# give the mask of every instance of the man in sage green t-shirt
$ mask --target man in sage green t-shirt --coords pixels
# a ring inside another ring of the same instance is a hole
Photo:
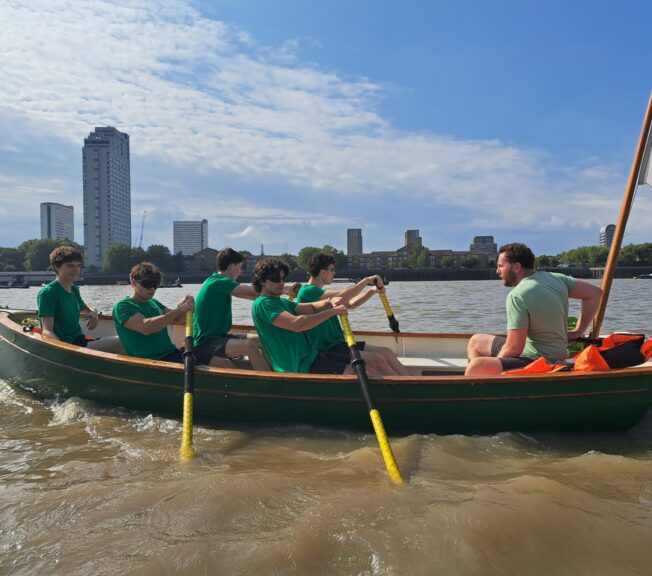
[[[534,254],[525,244],[513,243],[500,247],[496,272],[506,286],[513,287],[507,298],[506,306],[507,316],[507,333],[505,337],[488,334],[476,334],[470,339],[467,352],[469,360],[466,375],[476,376],[498,374],[505,371],[524,367],[538,357],[544,357],[550,362],[565,360],[568,341],[583,335],[597,311],[602,291],[598,286],[561,274],[534,270]],[[567,333],[568,298],[581,299],[581,309],[576,329]]]
[[[116,303],[113,309],[113,316],[116,329],[121,342],[129,355],[154,360],[183,363],[182,352],[172,342],[167,330],[167,326],[184,317],[186,312],[194,310],[194,300],[192,296],[186,295],[172,311],[153,298],[163,276],[157,266],[146,261],[133,267],[130,272],[132,295]]]

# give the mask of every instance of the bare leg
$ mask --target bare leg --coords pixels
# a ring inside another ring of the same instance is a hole
[[[99,351],[126,355],[126,352],[118,336],[110,336],[88,342],[87,348]]]
[[[226,368],[232,368],[232,369],[236,368],[235,364],[231,360],[224,358],[216,356],[212,356],[210,361],[209,366],[213,367]]]
[[[467,348],[467,355],[469,360],[473,360],[474,358],[487,357],[491,357],[491,349],[495,335],[482,333],[478,333],[473,335],[470,339]]]
[[[376,376],[395,375],[395,372],[385,359],[382,354],[377,354],[366,350],[361,352],[361,355],[365,362],[367,373],[371,376],[378,377]]]
[[[470,360],[465,372],[466,376],[497,375],[503,372],[502,365],[499,358],[491,357],[477,357]]]
[[[225,351],[227,357],[231,358],[239,356],[247,356],[254,370],[260,370],[269,371],[271,368],[267,361],[259,350],[260,342],[258,337],[248,337],[245,339],[231,339],[227,342]]]
[[[376,354],[381,355],[389,366],[390,366],[394,375],[410,376],[410,374],[408,370],[400,361],[396,355],[391,349],[382,346],[366,345],[364,350]]]

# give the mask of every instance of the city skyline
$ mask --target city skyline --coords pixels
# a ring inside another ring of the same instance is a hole
[[[255,253],[262,243],[270,253],[296,252],[305,245],[345,247],[342,229],[365,228],[365,249],[378,251],[408,228],[419,228],[425,245],[465,249],[473,235],[493,235],[499,244],[522,240],[542,255],[596,242],[596,230],[617,218],[651,85],[644,75],[649,47],[646,25],[652,15],[652,5],[636,0],[627,12],[605,3],[551,1],[544,5],[510,2],[492,7],[479,2],[448,3],[416,1],[400,7],[363,0],[353,5],[340,0],[325,5],[292,1],[217,3],[165,0],[155,5],[139,0],[113,7],[93,0],[72,6],[56,0],[48,3],[3,5],[1,12],[6,25],[1,39],[0,160],[0,245],[14,246],[27,237],[39,237],[37,206],[44,201],[75,206],[75,238],[82,238],[83,199],[80,179],[79,142],[95,126],[114,126],[131,136],[131,238],[139,238],[141,213],[148,212],[142,243],[171,246],[170,221],[210,220],[209,246],[231,245]],[[651,189],[639,188],[624,243],[646,243],[652,212]]]

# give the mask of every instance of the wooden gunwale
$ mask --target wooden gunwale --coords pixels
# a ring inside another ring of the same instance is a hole
[[[599,372],[578,373],[570,372],[508,376],[467,377],[463,375],[421,376],[388,376],[370,379],[373,383],[391,384],[430,385],[440,383],[449,385],[502,384],[522,385],[531,382],[554,382],[571,378],[575,380],[614,379],[621,377],[652,376],[652,366],[646,366]],[[28,338],[50,347],[65,349],[75,355],[90,356],[101,358],[107,364],[125,364],[167,371],[183,372],[183,366],[179,364],[131,357],[123,355],[82,348],[37,334],[23,332],[21,327],[4,313],[0,313],[0,323],[21,338]],[[296,382],[306,381],[347,385],[357,382],[354,375],[345,375],[299,374],[202,366],[195,368],[198,372],[241,379]],[[385,332],[357,332],[361,334],[378,335],[392,338],[392,334]],[[414,333],[419,336],[444,338],[441,334]],[[124,381],[131,381],[124,378],[112,376],[103,372],[102,377]],[[21,350],[26,350],[0,335],[0,339]],[[66,369],[74,369],[91,375],[97,372],[83,370],[67,365]],[[148,381],[133,380],[133,383],[155,385]],[[39,360],[63,366],[40,356]],[[453,334],[452,338],[465,337],[465,335]],[[405,336],[412,337],[411,333],[401,333],[401,337]],[[621,393],[623,390],[614,390],[613,393]],[[242,329],[252,327],[238,327]],[[221,390],[220,394],[227,393]]]

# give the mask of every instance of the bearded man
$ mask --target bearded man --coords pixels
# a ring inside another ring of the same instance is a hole
[[[495,375],[507,370],[522,368],[542,355],[549,362],[563,361],[567,355],[567,343],[585,333],[597,311],[602,291],[598,286],[563,274],[534,270],[534,254],[525,244],[513,243],[500,247],[496,273],[507,287],[513,287],[506,300],[507,324],[506,337],[489,334],[476,334],[471,337],[467,350],[469,361],[465,374],[470,376]],[[569,298],[581,300],[581,309],[576,328],[567,333]]]

